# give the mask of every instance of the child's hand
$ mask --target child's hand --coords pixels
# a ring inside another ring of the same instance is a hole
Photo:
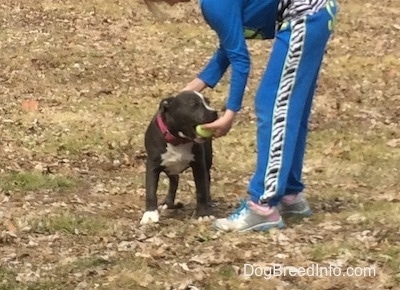
[[[232,126],[235,116],[236,113],[232,111],[228,110],[226,110],[224,115],[215,121],[211,123],[204,124],[201,126],[205,129],[213,130],[214,131],[214,135],[213,136],[217,138],[220,137],[225,136],[230,130]]]

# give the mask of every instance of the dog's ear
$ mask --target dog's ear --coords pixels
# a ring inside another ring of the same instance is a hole
[[[159,109],[161,112],[165,112],[168,108],[171,102],[174,98],[175,97],[169,97],[162,99],[159,105]]]

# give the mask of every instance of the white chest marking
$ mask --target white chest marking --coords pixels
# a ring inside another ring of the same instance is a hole
[[[189,166],[189,163],[194,160],[194,156],[191,151],[193,144],[191,143],[182,144],[175,146],[168,143],[167,146],[167,151],[160,156],[162,161],[160,165],[165,166],[167,173],[172,175],[176,175],[180,173]]]

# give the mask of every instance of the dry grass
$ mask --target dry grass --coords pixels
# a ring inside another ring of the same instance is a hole
[[[143,135],[146,125],[161,99],[179,90],[201,69],[217,44],[215,36],[201,18],[196,4],[181,5],[176,11],[161,7],[169,17],[165,23],[155,21],[142,2],[92,0],[88,1],[66,0],[60,1],[5,0],[1,2],[0,59],[0,187],[0,289],[297,289],[397,289],[400,279],[399,240],[400,181],[399,177],[400,149],[399,135],[400,55],[398,15],[400,11],[396,1],[340,1],[339,22],[325,59],[313,111],[304,177],[308,184],[307,192],[316,215],[306,221],[287,220],[288,228],[278,232],[245,234],[216,234],[208,224],[200,224],[190,218],[195,203],[190,171],[183,176],[177,197],[187,205],[182,211],[164,216],[160,225],[140,227],[138,223],[144,208],[144,166]],[[249,42],[253,60],[252,75],[244,102],[245,106],[229,136],[216,140],[212,190],[221,216],[227,214],[245,194],[246,186],[255,162],[253,97],[271,46],[270,42]],[[344,267],[377,267],[377,275],[372,277],[275,277],[269,280],[253,277],[246,280],[240,271],[245,263],[256,264],[279,263],[286,266],[302,266],[332,263]],[[206,92],[216,107],[222,107],[229,79],[228,75],[215,90]],[[39,110],[26,112],[20,106],[25,99],[39,101]],[[166,194],[163,178],[159,195]]]

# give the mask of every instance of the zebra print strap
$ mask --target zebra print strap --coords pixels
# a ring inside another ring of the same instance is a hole
[[[281,22],[292,20],[292,19],[303,16],[307,14],[313,13],[321,9],[327,4],[328,0],[281,0],[278,6],[278,21]]]

